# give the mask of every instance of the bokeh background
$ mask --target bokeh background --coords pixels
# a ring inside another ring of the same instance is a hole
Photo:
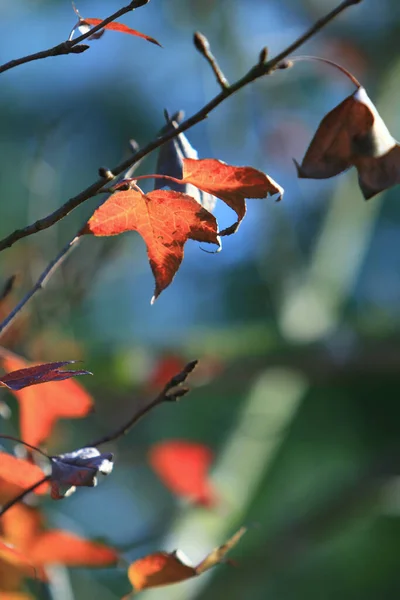
[[[47,447],[53,453],[79,447],[123,422],[149,392],[149,381],[163,358],[172,356],[183,361],[198,357],[204,366],[182,404],[161,406],[109,450],[116,452],[116,471],[96,490],[83,490],[61,503],[44,502],[48,522],[119,547],[126,563],[154,550],[180,548],[196,562],[243,524],[254,524],[233,553],[238,567],[221,566],[199,579],[142,594],[145,599],[318,600],[373,600],[399,597],[400,589],[400,441],[400,216],[397,188],[364,203],[354,170],[327,181],[297,180],[292,158],[301,159],[322,116],[354,90],[348,80],[331,68],[315,63],[300,63],[243,89],[187,134],[200,155],[264,170],[286,188],[284,201],[248,200],[248,215],[235,236],[225,239],[221,254],[204,254],[194,242],[187,243],[183,265],[172,284],[151,307],[153,283],[143,241],[134,232],[115,239],[84,239],[43,291],[33,300],[3,344],[32,360],[82,359],[95,376],[83,382],[96,399],[97,413],[84,420],[59,423]],[[21,66],[2,75],[0,157],[0,237],[47,214],[96,180],[99,166],[113,167],[129,155],[129,138],[146,145],[163,125],[163,109],[192,114],[219,91],[209,68],[191,44],[194,30],[205,33],[228,79],[234,81],[248,70],[265,44],[273,56],[337,3],[331,0],[154,0],[123,20],[126,24],[159,39],[163,49],[129,36],[109,32],[82,55],[51,58]],[[348,10],[300,51],[339,61],[364,84],[394,136],[400,132],[398,105],[400,4],[395,0],[370,0]],[[216,456],[212,477],[221,499],[216,509],[193,508],[172,497],[149,468],[146,454],[153,443],[175,437],[209,444]],[[1,1],[0,62],[55,45],[68,36],[77,19],[68,0]],[[98,204],[95,197],[51,229],[21,241],[0,255],[0,279],[20,274],[12,301],[17,301]],[[117,570],[53,570],[52,600],[116,600],[131,590],[123,563]],[[122,5],[118,0],[79,1],[78,8],[84,17],[105,17]],[[17,434],[17,404],[3,391],[1,397],[11,409],[11,418],[0,420],[3,433]],[[221,226],[230,225],[234,216],[220,203],[215,210]],[[156,155],[141,163],[141,174],[154,171]],[[41,600],[45,593],[32,581],[29,590]]]

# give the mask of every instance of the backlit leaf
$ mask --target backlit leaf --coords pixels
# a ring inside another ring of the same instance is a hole
[[[201,444],[180,440],[173,440],[156,444],[150,449],[149,456],[150,464],[166,487],[178,496],[187,499],[196,504],[209,507],[215,504],[216,495],[208,478],[208,471],[214,457],[213,452],[207,447]]]
[[[130,28],[123,24],[118,22],[111,22],[102,27],[105,29],[124,33],[139,37],[148,41],[161,47],[161,44],[154,38],[138,31]],[[80,21],[80,26],[87,24],[88,25],[95,26],[99,25],[102,21],[102,19],[94,18],[85,18]]]
[[[139,591],[148,588],[170,585],[197,576],[216,565],[224,561],[227,553],[235,546],[246,531],[246,527],[242,527],[223,545],[215,549],[196,567],[189,564],[187,558],[179,551],[175,551],[171,553],[163,552],[157,552],[139,559],[130,565],[128,572],[128,577],[135,591]]]
[[[131,189],[112,194],[108,200],[96,210],[84,229],[82,233],[90,233],[97,236],[106,236],[115,235],[132,230],[138,231],[145,241],[151,268],[155,277],[156,285],[153,301],[170,284],[182,261],[184,253],[184,245],[188,239],[202,242],[219,244],[217,233],[217,223],[215,217],[201,206],[191,197],[174,191],[157,190],[144,194],[137,190]]]
[[[41,532],[29,550],[29,555],[34,564],[43,566],[51,564],[60,564],[72,567],[85,566],[90,567],[111,565],[116,563],[118,559],[118,555],[116,551],[102,544],[86,540],[78,536],[68,532],[57,530]]]
[[[42,479],[45,475],[41,469],[36,465],[6,453],[0,452],[0,487],[1,485],[1,480],[19,487],[21,491],[31,486],[38,481]],[[36,489],[39,492],[47,491],[46,490],[48,486],[46,483]],[[0,498],[2,495],[0,489]]]
[[[24,441],[32,445],[37,446],[49,436],[56,421],[61,418],[80,418],[85,416],[92,410],[93,402],[90,396],[81,385],[71,379],[63,381],[50,382],[38,387],[28,387],[18,391],[12,391],[20,404],[20,422],[21,436]],[[10,352],[4,353],[0,354],[0,362],[5,371],[14,371],[27,368],[31,365],[24,359]]]
[[[216,196],[222,200],[236,212],[238,218],[237,222],[220,233],[220,235],[229,235],[236,231],[246,212],[245,198],[264,198],[270,195],[279,194],[278,201],[283,196],[283,188],[267,175],[251,167],[235,167],[215,159],[207,159],[197,160],[186,158],[183,161],[183,182],[192,184],[204,191]]]
[[[161,586],[180,582],[189,578],[196,576],[196,571],[194,567],[184,564],[177,553],[157,552],[137,560],[129,566],[128,574],[129,580],[137,592],[146,588]]]

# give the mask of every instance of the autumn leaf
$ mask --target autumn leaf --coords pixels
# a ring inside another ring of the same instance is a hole
[[[382,191],[400,183],[400,148],[396,141],[389,132],[384,122],[363,87],[359,88],[323,118],[300,166],[295,160],[299,178],[323,179],[332,177],[353,166],[357,169],[360,188],[366,200]]]
[[[161,44],[154,38],[138,31],[130,28],[123,24],[118,22],[111,22],[105,25],[104,25],[103,29],[115,31],[132,35],[133,36],[139,37],[161,47]],[[96,26],[102,23],[103,19],[93,18],[81,18],[79,23],[79,27],[87,25],[92,26]]]
[[[283,188],[267,175],[251,167],[235,167],[215,159],[206,159],[196,160],[186,157],[183,161],[183,182],[192,184],[200,189],[221,199],[236,212],[238,219],[236,223],[222,231],[218,235],[229,235],[236,232],[246,213],[245,198],[264,198],[270,195],[279,194],[278,201],[284,194]]]
[[[56,421],[61,418],[80,418],[86,416],[93,408],[93,400],[81,385],[70,379],[63,381],[55,381],[49,382],[39,387],[27,387],[18,391],[10,390],[18,400],[20,408],[20,422],[21,436],[26,443],[37,446],[49,436]],[[0,354],[0,365],[9,372],[25,369],[31,366],[26,360],[10,352],[2,350]]]
[[[2,516],[1,523],[3,540],[13,545],[17,551],[29,557],[30,564],[40,570],[50,564],[60,564],[71,567],[86,566],[104,566],[115,564],[119,557],[115,550],[105,545],[85,539],[70,532],[56,529],[51,531],[45,529],[42,517],[38,510],[20,504],[13,507]]]
[[[0,452],[0,487],[2,481],[17,487],[19,490],[11,488],[13,497],[16,490],[18,494],[22,490],[30,487],[45,477],[45,473],[36,465],[24,460],[3,452]],[[49,486],[45,483],[36,489],[37,493],[42,493],[46,491]],[[2,494],[2,490],[0,490],[0,498],[4,501],[5,499]],[[7,489],[7,496],[11,495]]]
[[[75,491],[77,487],[94,487],[97,485],[99,476],[103,475],[105,476],[111,473],[113,468],[113,454],[109,453],[100,453],[96,448],[90,447],[86,447],[75,451],[52,457],[51,458],[52,469],[50,481],[51,481],[51,497],[56,500],[69,496]]]
[[[152,467],[166,487],[178,496],[187,499],[195,504],[210,507],[214,505],[216,500],[216,495],[208,478],[208,471],[214,457],[213,452],[206,446],[202,444],[180,440],[156,443],[149,451],[149,461]]]
[[[201,242],[219,244],[217,233],[217,223],[215,217],[201,206],[191,197],[174,191],[158,190],[145,194],[133,189],[113,193],[106,202],[97,209],[83,230],[81,234],[92,234],[96,236],[104,236],[117,235],[126,231],[137,231],[145,241],[150,264],[156,283],[153,302],[159,295],[171,282],[183,259],[185,242],[189,239]]]
[[[128,577],[135,591],[139,591],[148,588],[164,586],[180,582],[199,575],[225,560],[226,554],[236,545],[248,528],[242,527],[223,545],[215,549],[208,555],[196,567],[188,564],[188,559],[179,551],[175,551],[171,553],[163,552],[158,552],[139,559],[130,565],[128,572]]]
[[[76,376],[90,374],[90,372],[82,370],[60,370],[66,365],[75,363],[77,361],[64,361],[62,362],[46,363],[17,370],[0,377],[0,387],[4,386],[11,390],[16,391],[26,387],[52,381],[61,381]]]

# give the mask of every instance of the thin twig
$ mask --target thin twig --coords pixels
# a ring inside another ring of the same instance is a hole
[[[209,43],[207,39],[204,35],[197,31],[194,35],[194,44],[196,48],[205,58],[211,67],[220,86],[223,90],[229,87],[229,83],[218,64],[214,56],[211,51]]]
[[[123,426],[118,428],[114,433],[107,435],[92,443],[88,444],[88,447],[96,447],[115,440],[123,436],[147,414],[157,406],[165,402],[176,401],[189,392],[189,388],[182,385],[186,380],[188,376],[194,369],[199,361],[193,360],[185,365],[181,372],[173,377],[164,387],[162,391],[148,404],[140,408],[134,414]]]
[[[133,0],[130,4],[120,9],[108,17],[85,33],[73,40],[67,40],[49,49],[35,53],[16,59],[10,61],[0,66],[0,74],[23,64],[53,56],[82,53],[90,47],[80,43],[105,27],[109,23],[113,21],[127,13],[148,3],[149,0]]]
[[[73,238],[49,264],[42,273],[36,283],[28,292],[9,314],[0,324],[0,337],[12,323],[19,313],[33,296],[38,291],[44,288],[47,282],[56,270],[64,261],[69,253],[77,244],[79,240],[78,236]]]
[[[17,496],[2,506],[0,513],[0,518],[7,511],[24,498],[28,494],[32,492],[42,484],[51,480],[51,474],[49,474],[26,489],[24,490]]]
[[[116,177],[127,170],[150,153],[185,131],[207,118],[210,112],[220,105],[226,99],[250,83],[264,76],[270,74],[277,69],[282,61],[346,9],[351,6],[359,3],[363,0],[344,0],[333,10],[317,22],[304,34],[279,54],[267,62],[260,61],[250,69],[246,75],[230,86],[225,88],[201,109],[178,126],[171,129],[151,142],[140,150],[134,155],[110,170]],[[69,200],[54,212],[21,229],[15,231],[0,241],[0,251],[12,246],[16,241],[48,228],[66,216],[72,211],[101,190],[106,180],[102,178],[77,195]],[[100,25],[90,31],[100,29]],[[75,42],[82,39],[82,35]]]

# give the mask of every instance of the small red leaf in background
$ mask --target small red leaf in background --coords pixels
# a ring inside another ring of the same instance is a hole
[[[128,34],[144,39],[148,41],[161,47],[161,44],[154,38],[144,34],[136,30],[132,29],[121,23],[117,22],[110,22],[103,27],[103,29],[111,30]],[[83,25],[88,24],[86,25],[96,26],[102,23],[102,19],[94,18],[85,18],[80,20],[80,24]]]
[[[104,236],[116,235],[131,230],[137,231],[145,241],[151,268],[155,278],[156,284],[154,299],[170,284],[182,261],[184,253],[183,248],[188,238],[200,242],[219,244],[217,233],[217,223],[215,217],[201,206],[191,197],[175,191],[157,190],[144,194],[136,190],[130,190],[113,193],[108,200],[96,210],[84,229],[82,233]]]
[[[185,498],[196,504],[211,507],[216,503],[216,495],[208,478],[208,471],[214,457],[213,453],[206,445],[180,440],[173,440],[156,444],[149,450],[149,461],[152,467],[166,487],[179,497]]]
[[[61,418],[80,418],[85,416],[93,409],[93,400],[81,385],[71,379],[70,380],[49,382],[40,387],[28,387],[18,391],[11,391],[16,397],[20,406],[20,426],[22,439],[31,445],[38,446],[49,436],[56,421]],[[2,351],[0,355],[0,365],[8,372],[24,369],[31,366],[26,360],[10,352]]]
[[[195,567],[188,565],[186,559],[182,558],[181,553],[177,551],[171,553],[163,552],[158,552],[139,559],[130,565],[128,572],[128,577],[135,591],[139,591],[143,589],[174,584],[199,575],[225,560],[226,554],[236,545],[247,529],[243,526],[223,545],[214,549],[208,556]]]
[[[246,212],[245,198],[264,198],[270,195],[279,194],[278,201],[283,196],[283,188],[267,175],[251,167],[235,167],[215,159],[206,159],[196,160],[188,158],[183,158],[183,182],[192,184],[200,189],[221,199],[236,212],[238,218],[237,222],[220,233],[220,235],[230,235],[236,231]]]
[[[355,165],[358,172],[359,185],[366,200],[382,191],[400,183],[400,147],[391,135],[376,108],[369,98],[364,88],[360,87],[324,117],[319,126],[308,148],[301,165],[295,161],[299,178],[323,179],[332,177]]]
[[[75,376],[91,374],[90,372],[82,370],[62,370],[60,368],[77,361],[64,361],[37,365],[17,370],[0,377],[0,383],[11,390],[16,391],[26,387],[52,381],[61,381]]]
[[[45,476],[44,472],[36,465],[6,453],[0,452],[0,486],[2,480],[8,483],[18,487],[21,491],[31,486]],[[48,488],[48,484],[44,483],[35,490],[39,493],[45,492]],[[2,497],[2,490],[0,490],[0,497]]]

